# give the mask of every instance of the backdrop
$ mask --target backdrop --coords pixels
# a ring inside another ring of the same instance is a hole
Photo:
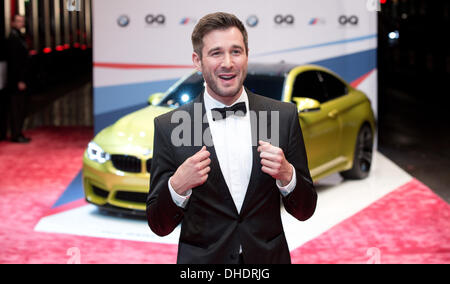
[[[153,93],[167,90],[169,86],[192,69],[192,48],[190,37],[197,20],[207,13],[219,11],[229,12],[238,16],[246,25],[249,35],[249,62],[278,62],[283,60],[288,63],[309,63],[318,64],[333,70],[348,82],[365,92],[371,100],[375,113],[377,113],[377,17],[375,9],[371,8],[372,0],[272,0],[268,1],[254,0],[234,0],[222,1],[200,0],[97,0],[93,2],[94,60],[94,111],[96,132],[113,123],[120,117],[133,111],[146,106],[148,97]]]

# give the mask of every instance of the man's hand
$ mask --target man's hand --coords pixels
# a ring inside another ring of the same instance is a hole
[[[260,154],[262,167],[262,171],[268,174],[281,182],[282,186],[286,186],[291,182],[293,174],[293,170],[291,165],[285,158],[283,150],[268,143],[260,140],[259,142],[260,146],[257,149]]]
[[[177,170],[170,180],[171,185],[177,194],[181,195],[185,195],[185,192],[193,188],[201,185],[205,183],[208,177],[208,173],[211,171],[209,166],[211,162],[209,158],[210,152],[207,151],[204,145],[201,150],[194,155],[187,159]]]
[[[28,88],[27,87],[26,83],[21,81],[22,82],[18,82],[18,86],[17,86],[19,91],[24,91]]]

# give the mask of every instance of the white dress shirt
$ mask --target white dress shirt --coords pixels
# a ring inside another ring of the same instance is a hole
[[[205,87],[204,98],[204,103],[214,146],[220,167],[222,173],[239,214],[240,213],[248,187],[253,164],[251,128],[248,96],[244,88],[240,97],[235,103],[245,102],[247,110],[246,116],[239,116],[231,115],[225,119],[213,121],[212,116],[211,109],[216,108],[222,108],[226,106],[209,95]],[[177,194],[171,185],[169,178],[168,186],[173,200],[177,206],[184,208],[192,193],[192,190],[188,190],[185,196]],[[278,179],[276,183],[282,195],[286,196],[296,187],[296,179],[295,168],[293,168],[293,176],[291,182],[285,187],[281,187],[281,183]],[[255,165],[261,167],[263,165]]]

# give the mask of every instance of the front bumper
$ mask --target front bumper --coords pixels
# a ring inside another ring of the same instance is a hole
[[[150,175],[146,170],[138,173],[126,173],[115,169],[111,161],[102,164],[92,161],[85,156],[83,162],[83,185],[86,201],[109,211],[123,211],[122,213],[137,215],[145,215],[146,205],[146,201],[149,190],[149,185]]]

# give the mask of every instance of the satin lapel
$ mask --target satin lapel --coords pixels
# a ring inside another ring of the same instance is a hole
[[[241,211],[241,215],[246,212],[248,204],[257,189],[263,173],[261,170],[261,162],[260,155],[257,149],[259,145],[258,140],[260,136],[259,128],[260,118],[259,116],[261,111],[265,110],[264,107],[259,104],[256,96],[248,90],[246,89],[248,95],[250,115],[252,115],[251,119],[252,141],[252,151],[253,161],[251,174],[249,183],[243,205]],[[270,114],[269,112],[267,124],[269,124],[267,127],[270,129]]]
[[[233,200],[229,189],[227,185],[221,170],[216,153],[214,145],[211,143],[205,143],[205,141],[201,144],[210,144],[206,145],[207,149],[210,153],[211,164],[210,166],[211,170],[208,177],[208,182],[214,186],[216,190],[220,191],[223,197],[225,202],[229,203],[228,206],[233,209],[233,213],[238,216],[238,212]],[[204,118],[202,125],[202,129],[203,139],[206,135],[209,141],[212,141],[211,134],[208,121],[206,115],[206,113],[203,96],[203,91],[196,100],[195,103],[201,103],[202,109],[202,118]],[[198,151],[202,148],[200,147]]]

